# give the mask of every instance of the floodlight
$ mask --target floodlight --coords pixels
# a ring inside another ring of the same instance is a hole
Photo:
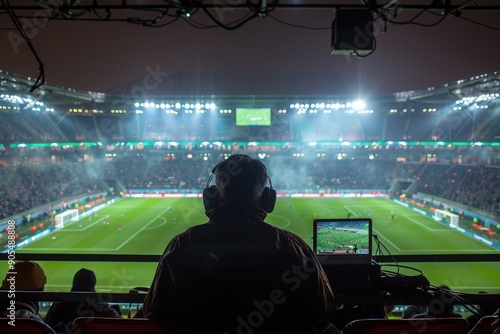
[[[364,101],[362,100],[357,100],[353,102],[352,103],[351,105],[353,109],[358,110],[362,110],[366,108],[366,105]]]

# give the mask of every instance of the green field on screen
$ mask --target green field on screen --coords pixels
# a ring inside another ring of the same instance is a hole
[[[77,222],[69,224],[55,233],[56,239],[47,236],[19,250],[18,253],[105,254],[162,254],[168,242],[177,234],[194,225],[206,223],[206,219],[201,198],[161,199],[123,199],[99,211],[91,220],[82,218],[82,226]],[[298,198],[278,198],[274,212],[268,215],[266,221],[274,225],[296,233],[312,246],[313,219],[319,218],[346,218],[349,213],[351,217],[370,217],[373,221],[373,232],[392,254],[491,254],[499,251],[416,212],[383,198],[360,198],[340,199],[316,198],[312,199]],[[150,285],[157,263],[49,262],[40,262],[48,276],[46,291],[69,291],[74,273],[83,266],[95,271],[98,278],[97,287],[99,291],[124,292],[133,287]],[[458,291],[474,293],[480,291],[499,293],[500,266],[496,263],[455,262],[451,263],[411,263],[407,265],[421,269],[433,285],[446,284]],[[109,216],[109,224],[104,223],[105,216]],[[397,219],[389,219],[392,211]],[[122,230],[117,229],[120,222]],[[377,246],[373,243],[374,253]],[[2,278],[6,272],[1,272]]]

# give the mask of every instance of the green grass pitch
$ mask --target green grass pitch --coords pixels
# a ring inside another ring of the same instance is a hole
[[[368,233],[368,228],[366,228],[365,233],[360,234],[338,230],[334,233],[331,233],[331,231],[327,231],[323,232],[323,238],[317,241],[317,249],[319,252],[324,251],[331,251],[335,246],[340,247],[336,249],[345,252],[354,252],[354,245],[356,245],[356,249],[369,249],[369,244],[367,239]],[[348,243],[344,242],[349,239]]]
[[[92,220],[82,219],[83,226],[73,223],[56,232],[54,240],[50,235],[18,250],[18,253],[77,253],[100,254],[161,254],[172,237],[190,226],[207,222],[201,198],[163,199],[123,199],[99,211]],[[373,232],[392,254],[461,254],[468,253],[487,254],[499,251],[462,234],[433,220],[383,198],[345,198],[340,199],[316,198],[278,198],[274,212],[267,217],[265,221],[296,233],[311,245],[312,233],[312,222],[314,218],[345,218],[349,212],[353,216],[370,217],[373,221]],[[69,291],[74,273],[83,267],[95,270],[98,279],[97,290],[103,292],[128,292],[130,288],[140,286],[148,287],[151,283],[157,263],[59,262],[40,262],[48,276],[46,291]],[[433,285],[447,284],[456,291],[475,293],[481,290],[499,294],[500,267],[498,263],[457,262],[453,263],[404,263],[423,271]],[[109,225],[104,223],[105,216],[109,216]],[[388,218],[393,210],[396,219]],[[4,278],[6,265],[0,273]],[[121,232],[118,228],[119,222],[123,226]]]

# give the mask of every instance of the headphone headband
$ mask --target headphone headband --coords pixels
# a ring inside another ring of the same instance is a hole
[[[239,159],[245,157],[253,160],[258,162],[263,168],[267,173],[267,169],[265,165],[260,161],[252,158],[247,155],[239,154],[231,156],[225,160],[218,163],[213,169],[211,175],[207,178],[206,186],[203,192],[203,200],[206,211],[210,211],[214,209],[219,206],[219,192],[216,186],[214,185],[211,186],[210,183],[216,176],[219,171],[221,164],[230,159]],[[260,197],[260,202],[259,207],[265,211],[269,213],[273,211],[275,205],[276,197],[276,192],[273,188],[271,179],[267,174],[267,182],[269,183],[269,187],[265,187]]]

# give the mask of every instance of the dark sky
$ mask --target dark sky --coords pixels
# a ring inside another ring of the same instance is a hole
[[[468,77],[500,70],[500,31],[489,29],[456,17],[448,17],[436,27],[388,24],[386,33],[376,32],[377,47],[373,54],[365,58],[350,56],[334,56],[330,54],[331,29],[315,30],[292,27],[278,22],[274,18],[298,25],[323,28],[330,27],[334,15],[331,9],[277,9],[266,18],[256,18],[237,30],[211,29],[197,29],[180,20],[163,28],[149,28],[138,25],[118,22],[45,21],[41,18],[20,20],[25,27],[34,22],[41,26],[27,30],[38,54],[44,64],[47,82],[77,89],[113,93],[147,93],[164,95],[181,94],[275,94],[354,95],[389,94],[397,91],[416,90],[451,82]],[[9,16],[3,13],[0,18],[0,69],[16,74],[34,77],[38,75],[38,64],[26,45],[19,42],[16,31],[4,29],[13,27]],[[463,12],[464,17],[500,28],[500,11]],[[222,16],[225,24],[242,15],[247,11],[233,10]],[[440,17],[426,12],[417,22],[430,23],[438,21]],[[198,22],[211,23],[205,14],[200,11],[191,17]],[[419,12],[411,11],[400,13],[397,20],[404,21]],[[350,1],[357,4],[361,1]]]

